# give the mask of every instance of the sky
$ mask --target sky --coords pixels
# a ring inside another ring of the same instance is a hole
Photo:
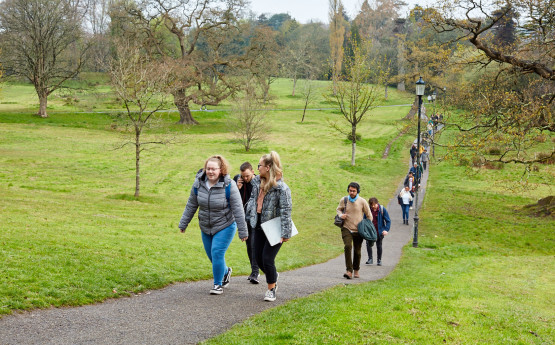
[[[313,19],[324,23],[328,22],[329,0],[250,0],[251,4],[250,9],[257,14],[268,13],[272,14],[281,13],[288,13],[300,23],[306,23]],[[360,9],[360,6],[363,0],[341,0],[350,18],[354,18]],[[424,7],[429,0],[403,0],[412,8],[415,4],[419,4]],[[403,9],[400,14],[404,17],[408,13],[408,9]],[[368,2],[372,5],[372,0]]]

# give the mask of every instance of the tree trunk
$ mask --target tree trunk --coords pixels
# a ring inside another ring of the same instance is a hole
[[[293,85],[292,96],[295,96],[295,91],[297,79],[296,75],[293,79]]]
[[[356,145],[356,141],[353,141],[352,144],[352,151],[351,166],[355,166],[355,161]]]
[[[355,162],[356,146],[356,127],[354,126],[352,126],[352,134],[351,132],[352,138],[352,153],[351,162],[351,166],[355,166]]]
[[[174,103],[178,109],[180,115],[180,119],[177,124],[195,125],[199,123],[192,116],[189,106],[189,101],[186,96],[184,88],[174,92],[173,97],[174,95]]]
[[[39,110],[37,114],[38,115],[43,118],[47,118],[48,117],[47,110],[47,95],[39,94]]]
[[[388,98],[388,87],[386,83],[384,90],[385,88],[384,95],[385,100],[389,99]]]
[[[135,192],[134,196],[137,198],[140,194],[140,131],[136,130],[135,144],[136,150],[136,181]]]
[[[304,107],[303,114],[301,122],[304,122],[305,115],[308,104],[308,102],[306,102]]]

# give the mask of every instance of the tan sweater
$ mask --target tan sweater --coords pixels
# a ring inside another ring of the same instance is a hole
[[[346,211],[347,216],[344,221],[343,227],[346,228],[352,232],[358,232],[357,228],[358,224],[362,221],[364,213],[369,220],[373,219],[369,206],[368,202],[363,198],[359,196],[355,202],[353,203],[347,200],[347,204]],[[342,197],[336,210],[338,215],[342,214],[345,207]]]

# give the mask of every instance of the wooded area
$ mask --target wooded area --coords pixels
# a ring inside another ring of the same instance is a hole
[[[265,105],[270,100],[269,91],[273,81],[280,76],[294,80],[291,94],[295,96],[297,80],[333,80],[333,90],[325,90],[335,96],[353,77],[350,68],[358,47],[366,47],[364,58],[368,70],[362,71],[363,83],[383,86],[385,100],[388,86],[411,92],[419,76],[425,80],[428,93],[436,92],[444,101],[437,104],[446,124],[460,129],[460,136],[451,143],[453,157],[461,154],[458,148],[471,149],[480,161],[516,162],[525,164],[554,162],[554,149],[537,154],[542,143],[554,136],[554,27],[555,7],[552,0],[439,1],[430,8],[415,6],[405,18],[401,14],[403,2],[399,0],[365,0],[353,18],[347,14],[341,0],[328,0],[329,23],[299,23],[288,14],[253,14],[244,0],[5,0],[0,5],[1,61],[5,79],[26,80],[34,85],[39,101],[38,116],[47,117],[47,97],[84,71],[107,72],[118,57],[118,42],[132,42],[147,61],[168,74],[157,90],[173,98],[173,105],[180,113],[179,123],[190,125],[198,123],[191,113],[191,106],[217,105],[224,100],[245,93],[245,84],[260,90],[255,92]],[[449,105],[463,111],[462,116],[450,116]],[[114,85],[122,85],[116,74],[112,74]],[[336,97],[334,103],[343,108]]]

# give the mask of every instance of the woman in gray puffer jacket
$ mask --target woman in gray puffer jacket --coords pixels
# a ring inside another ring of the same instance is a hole
[[[225,254],[238,228],[241,241],[247,240],[248,234],[241,197],[235,182],[228,176],[229,165],[223,156],[216,155],[211,157],[205,162],[204,169],[198,173],[192,187],[188,201],[179,224],[179,228],[183,234],[195,213],[199,209],[198,219],[205,251],[212,264],[214,280],[214,286],[209,293],[218,295],[223,293],[223,287],[229,285],[232,269],[225,264]]]
[[[259,175],[254,177],[251,183],[253,187],[251,196],[247,205],[247,218],[253,229],[254,239],[254,253],[258,264],[261,270],[265,273],[268,286],[264,299],[266,301],[275,301],[276,297],[278,274],[275,265],[275,258],[283,243],[288,241],[291,236],[292,226],[291,215],[292,205],[291,192],[289,188],[282,178],[282,167],[279,155],[274,151],[261,157],[258,165]],[[271,246],[260,224],[280,216],[281,226],[281,242],[273,246]]]

